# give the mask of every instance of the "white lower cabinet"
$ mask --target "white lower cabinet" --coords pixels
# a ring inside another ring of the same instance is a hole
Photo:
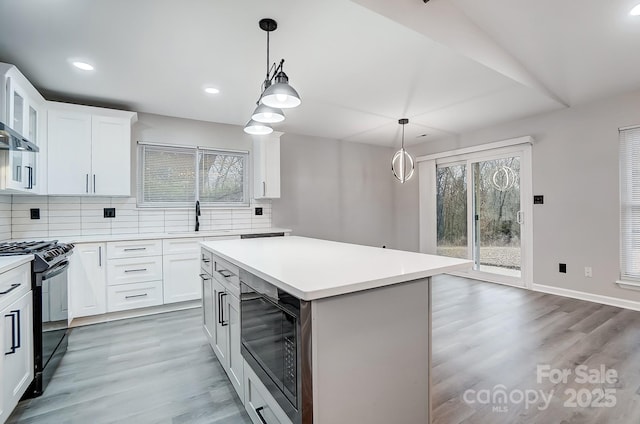
[[[228,344],[229,348],[228,355],[228,375],[230,380],[241,399],[244,399],[243,385],[244,369],[244,360],[241,353],[240,315],[240,304],[239,299],[230,293],[226,298],[226,304],[228,320]]]
[[[133,283],[117,285],[109,285],[107,288],[107,296],[108,312],[114,312],[138,308],[161,305],[163,297],[162,290],[162,281],[156,281]]]
[[[286,414],[271,395],[248,364],[244,361],[244,405],[247,412],[254,424],[291,424],[290,420]]]
[[[163,267],[162,240],[136,240],[134,241],[107,242],[108,261],[107,270],[107,312],[115,312],[146,307],[163,305]]]
[[[200,299],[202,295],[202,289],[200,280],[198,276],[200,267],[200,246],[201,238],[189,238],[183,239],[163,240],[163,273],[164,303],[167,304]]]
[[[212,265],[219,263],[219,259],[204,249],[200,257],[201,269],[200,273],[203,295],[203,330],[214,352],[230,380],[240,399],[244,399],[244,361],[241,353],[240,326],[240,302],[237,295],[238,289],[233,283],[233,278],[222,277],[229,274],[226,268],[221,275]]]
[[[215,317],[215,331],[213,337],[213,349],[220,362],[227,372],[228,367],[229,345],[229,336],[227,316],[228,316],[226,305],[226,297],[229,296],[225,287],[214,277],[212,280]]]
[[[30,288],[30,264],[28,263],[0,275],[0,292],[6,292],[0,297],[0,301],[7,299],[6,302],[0,302],[0,348],[2,352],[0,359],[0,423],[5,422],[32,381],[34,376],[33,335],[33,300]],[[12,288],[15,284],[19,285]]]
[[[76,244],[70,259],[69,275],[69,301],[71,309],[70,318],[76,318],[101,314],[106,312],[106,243],[83,243],[81,244]]]
[[[200,274],[202,285],[202,290],[203,294],[202,299],[203,327],[206,337],[210,345],[213,346],[213,339],[216,328],[214,298],[212,277],[204,272]]]

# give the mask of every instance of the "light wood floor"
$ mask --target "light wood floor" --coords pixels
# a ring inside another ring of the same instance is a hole
[[[201,308],[83,327],[73,329],[69,342],[69,348],[51,382],[42,397],[21,402],[7,423],[70,424],[96,424],[119,423],[146,424],[250,424],[251,422],[237,396],[204,336],[201,326]]]
[[[640,313],[607,306],[443,275],[433,280],[433,394],[434,424],[507,424],[524,423],[555,424],[640,424]],[[173,423],[245,424],[250,422],[204,337],[200,325],[200,310],[196,309],[74,329],[69,350],[53,380],[42,397],[21,403],[10,419],[9,423],[92,423]],[[492,390],[498,385],[503,385],[508,394],[515,390],[556,391],[547,410],[537,410],[542,401],[525,409],[524,404],[507,403],[505,412],[494,411],[491,405],[466,403],[462,397],[466,390]],[[614,384],[576,384],[572,375],[565,384],[537,383],[536,366],[546,364],[551,367],[573,369],[582,363],[594,369],[602,365],[617,370],[620,379]],[[601,387],[615,388],[617,405],[613,408],[570,408],[564,406],[566,388],[594,390]]]

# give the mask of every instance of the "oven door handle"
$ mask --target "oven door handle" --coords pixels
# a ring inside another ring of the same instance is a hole
[[[61,262],[53,268],[49,270],[42,275],[42,281],[47,280],[52,278],[62,273],[67,269],[69,265],[69,261],[65,260],[66,261]]]
[[[10,288],[4,291],[0,292],[0,295],[5,295],[21,286],[21,283],[14,283],[12,284],[11,284]]]

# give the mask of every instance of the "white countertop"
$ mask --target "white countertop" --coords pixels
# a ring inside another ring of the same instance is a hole
[[[290,236],[284,237],[201,242],[203,247],[224,259],[264,279],[295,296],[304,300],[313,300],[391,285],[453,271],[471,268],[472,261],[418,253],[343,243],[303,237]]]
[[[52,239],[56,239],[61,242],[70,243],[91,243],[115,241],[167,239],[184,238],[224,237],[227,236],[237,236],[251,234],[278,233],[290,233],[292,230],[276,227],[269,228],[234,230],[212,231],[199,231],[159,233],[102,235],[76,236],[40,237],[45,240]],[[23,239],[15,239],[14,241],[23,241]]]
[[[30,262],[34,259],[34,255],[18,255],[14,256],[0,256],[0,273],[3,273],[23,264]]]

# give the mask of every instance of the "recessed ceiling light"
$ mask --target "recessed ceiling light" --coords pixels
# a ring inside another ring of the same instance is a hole
[[[630,15],[635,16],[640,16],[640,4],[638,4],[630,11]]]
[[[86,71],[93,71],[95,67],[88,63],[79,61],[73,61],[72,64],[77,68]]]
[[[209,94],[217,94],[221,91],[219,89],[212,87],[208,87],[204,89],[205,92]]]

